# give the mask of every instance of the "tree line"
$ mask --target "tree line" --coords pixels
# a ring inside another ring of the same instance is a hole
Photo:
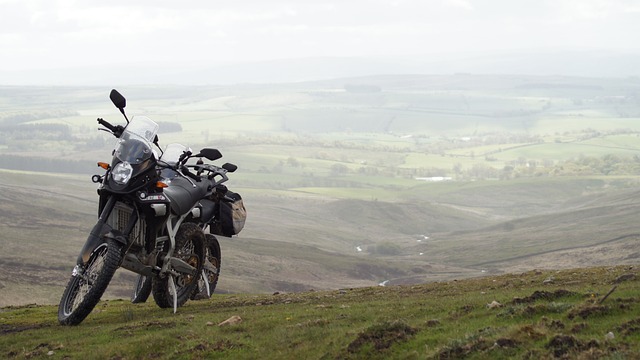
[[[0,145],[5,145],[14,140],[30,140],[34,139],[58,141],[59,140],[72,140],[73,136],[70,128],[68,125],[60,124],[4,124],[0,126]]]
[[[95,173],[97,167],[96,162],[90,161],[73,160],[37,157],[28,157],[9,155],[0,155],[0,168],[12,170],[29,171],[60,173],[85,174],[91,174]]]

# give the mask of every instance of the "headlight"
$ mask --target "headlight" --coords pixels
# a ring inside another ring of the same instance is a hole
[[[114,181],[118,184],[123,185],[127,184],[131,177],[133,172],[133,168],[128,162],[124,161],[124,162],[119,163],[113,168],[112,173],[112,177]]]

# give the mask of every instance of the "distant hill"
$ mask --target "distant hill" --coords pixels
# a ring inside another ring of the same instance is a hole
[[[314,81],[338,78],[367,76],[385,74],[399,75],[414,74],[447,75],[459,73],[475,74],[548,76],[553,75],[600,78],[610,77],[623,78],[640,75],[640,54],[608,51],[581,51],[493,52],[479,53],[421,54],[418,49],[415,56],[343,57],[325,57],[286,59],[258,62],[246,61],[242,63],[202,65],[185,69],[178,65],[174,67],[155,67],[151,64],[139,64],[76,68],[0,72],[1,85],[111,86],[115,84],[126,85],[192,85],[267,84]]]

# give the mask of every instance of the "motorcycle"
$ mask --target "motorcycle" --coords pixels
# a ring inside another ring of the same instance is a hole
[[[201,227],[185,219],[197,219],[203,213],[198,201],[213,195],[218,185],[227,180],[226,172],[233,172],[238,167],[228,163],[219,168],[204,166],[194,175],[186,164],[189,159],[195,158],[213,161],[223,157],[217,149],[205,148],[195,155],[185,150],[174,164],[160,161],[153,145],[161,151],[157,138],[158,125],[146,116],[136,116],[129,120],[125,112],[126,99],[114,89],[110,95],[110,99],[123,115],[127,125],[113,125],[101,118],[96,119],[103,129],[117,138],[111,163],[97,163],[106,172],[102,175],[94,175],[91,180],[99,185],[98,221],[92,229],[77,259],[69,281],[63,293],[58,310],[58,322],[63,325],[77,325],[86,318],[97,304],[108,286],[116,270],[120,267],[151,278],[154,301],[161,308],[173,308],[174,314],[191,296],[195,291],[205,260],[205,235]],[[160,174],[163,169],[168,169],[176,173],[171,186],[167,186]]]

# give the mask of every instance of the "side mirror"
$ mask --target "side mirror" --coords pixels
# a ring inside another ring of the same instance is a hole
[[[230,163],[226,163],[222,165],[222,168],[228,171],[228,172],[232,172],[236,171],[238,167],[235,165]]]
[[[204,157],[211,161],[213,161],[222,158],[222,155],[219,150],[211,148],[203,148],[198,155],[195,156],[200,157]]]
[[[126,106],[126,100],[117,90],[113,89],[112,90],[110,94],[110,98],[113,104],[122,112],[123,110]]]

